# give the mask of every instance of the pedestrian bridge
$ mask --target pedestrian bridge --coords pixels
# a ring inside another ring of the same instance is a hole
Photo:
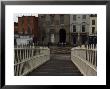
[[[96,76],[97,74],[97,54],[96,47],[93,45],[88,46],[84,47],[85,46],[72,48],[71,47],[67,48],[67,47],[60,48],[62,47],[54,47],[50,48],[46,47],[31,46],[23,45],[21,46],[16,46],[14,49],[14,75],[17,76],[84,76]]]

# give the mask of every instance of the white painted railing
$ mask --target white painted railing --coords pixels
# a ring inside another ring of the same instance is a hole
[[[26,75],[27,74],[38,67],[42,64],[44,63],[50,59],[50,49],[47,47],[42,47],[30,46],[24,45],[26,46],[18,46],[14,48],[14,75],[17,76]]]
[[[76,63],[75,64],[81,72],[83,75],[88,75],[92,76],[97,75],[97,51],[96,46],[93,45],[95,44],[91,44],[91,45],[88,46],[88,44],[85,48],[85,46],[72,48],[71,51],[71,60],[74,62],[72,63]]]

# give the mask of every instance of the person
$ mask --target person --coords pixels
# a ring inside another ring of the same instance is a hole
[[[88,44],[88,43],[86,40],[85,45],[86,48]]]
[[[36,44],[37,42],[37,37],[34,36],[33,39],[33,43]]]
[[[94,38],[94,46],[96,47],[97,42],[97,38],[95,36]]]
[[[48,49],[50,45],[50,44],[48,41]]]
[[[17,44],[16,39],[14,39],[14,44],[16,47]]]

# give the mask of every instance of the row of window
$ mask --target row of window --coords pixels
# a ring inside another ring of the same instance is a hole
[[[28,28],[27,33],[31,33],[30,24],[30,17],[28,17],[27,20],[28,24]],[[22,31],[24,34],[23,22],[24,24],[24,19],[23,16],[21,20],[23,21],[21,21],[22,23],[21,22],[22,27]]]
[[[60,24],[64,24],[64,15],[61,15],[60,18]],[[50,17],[51,21],[51,24],[53,24],[54,20],[54,16],[52,16]],[[92,20],[92,25],[95,25],[95,20]],[[76,20],[76,15],[74,15],[73,18],[73,20]],[[86,19],[86,15],[83,15],[83,19]]]
[[[30,35],[31,31],[31,30],[29,26],[28,27],[28,28],[26,32],[27,33],[29,33]],[[22,33],[25,33],[25,31],[23,27],[22,28]]]
[[[60,15],[60,24],[64,24],[64,15]],[[51,17],[50,15],[51,24],[53,24],[54,20],[54,15],[52,15]]]
[[[21,19],[22,25],[24,22],[24,17],[22,17]],[[30,17],[28,17],[27,20],[28,23],[30,23]]]
[[[78,15],[73,15],[73,20],[76,20],[76,16]],[[86,19],[86,15],[84,15],[83,14],[82,19]],[[95,20],[92,20],[92,25],[95,25]]]
[[[85,28],[86,29],[84,24],[83,26],[82,24],[82,32],[85,32]],[[73,25],[73,32],[76,32],[76,25]],[[92,34],[96,33],[95,32],[95,27],[92,27]]]
[[[76,32],[76,25],[73,25],[73,32]],[[82,25],[82,32],[85,32],[85,25]]]
[[[73,15],[73,20],[77,20],[76,16],[78,15]],[[86,19],[86,15],[84,15],[83,14],[82,19]]]

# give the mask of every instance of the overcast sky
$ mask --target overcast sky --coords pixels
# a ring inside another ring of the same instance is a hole
[[[38,14],[36,13],[18,13],[14,14],[14,22],[18,22],[18,17],[20,17],[24,15],[25,16],[34,16],[38,17]]]

